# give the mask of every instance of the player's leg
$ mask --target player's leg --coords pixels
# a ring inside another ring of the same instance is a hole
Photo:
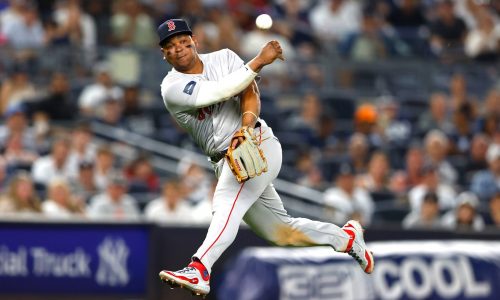
[[[271,184],[264,191],[259,200],[253,204],[244,217],[244,221],[259,235],[274,244],[281,246],[310,246],[327,245],[339,252],[347,252],[357,260],[365,272],[371,273],[374,265],[372,253],[366,249],[363,236],[363,230],[357,221],[350,221],[342,228],[330,223],[315,221],[304,218],[294,218],[289,215],[284,208],[279,195]]]
[[[279,149],[279,142],[275,139],[270,138],[264,141],[261,145],[263,151],[268,160],[268,171],[259,176],[240,184],[236,180],[229,167],[225,161],[224,163],[213,198],[213,209],[214,213],[205,240],[201,246],[193,256],[193,261],[188,268],[176,272],[168,271],[164,271],[160,272],[160,276],[163,280],[176,283],[186,287],[200,294],[207,294],[209,290],[209,275],[212,266],[220,256],[235,239],[240,224],[244,216],[248,210],[257,200],[272,180],[277,177],[281,164],[281,153],[277,154],[271,153]],[[278,154],[278,159],[273,158]]]

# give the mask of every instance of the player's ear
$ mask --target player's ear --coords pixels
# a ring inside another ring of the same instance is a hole
[[[200,47],[199,46],[199,44],[196,36],[194,35],[191,36],[191,37],[193,41],[196,48]]]

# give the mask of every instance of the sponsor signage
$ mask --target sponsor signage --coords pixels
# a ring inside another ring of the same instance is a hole
[[[244,251],[228,271],[218,291],[221,299],[239,299],[244,295],[244,299],[278,299],[282,300],[329,299],[496,299],[500,291],[500,242],[453,241],[453,242],[388,242],[373,243],[369,245],[375,254],[376,263],[374,273],[370,275],[364,274],[355,261],[346,255],[336,253],[330,248],[286,249],[267,249],[255,248]],[[253,294],[250,298],[243,292],[251,289],[242,286],[251,279],[248,285],[261,287],[253,290]],[[237,282],[230,278],[240,278]]]
[[[145,294],[148,262],[148,229],[144,226],[127,225],[121,226],[98,225],[92,226],[65,224],[58,226],[46,226],[38,224],[27,225],[21,226],[0,226],[0,293],[20,293],[31,292],[53,294]]]

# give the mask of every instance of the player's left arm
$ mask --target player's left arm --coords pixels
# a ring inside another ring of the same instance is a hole
[[[255,127],[257,119],[260,114],[261,105],[260,98],[260,92],[257,84],[255,80],[242,92],[240,100],[240,107],[242,114],[242,121],[241,119],[242,126]]]

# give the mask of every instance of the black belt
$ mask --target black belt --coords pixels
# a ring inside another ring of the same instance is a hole
[[[217,163],[222,159],[224,158],[227,150],[228,149],[221,151],[215,154],[214,155],[209,157],[210,161],[213,163]]]
[[[209,158],[212,163],[217,163],[222,159],[224,158],[227,151],[227,149],[224,150],[219,152],[209,157]],[[254,128],[258,128],[261,127],[261,123],[259,122],[257,122]]]

